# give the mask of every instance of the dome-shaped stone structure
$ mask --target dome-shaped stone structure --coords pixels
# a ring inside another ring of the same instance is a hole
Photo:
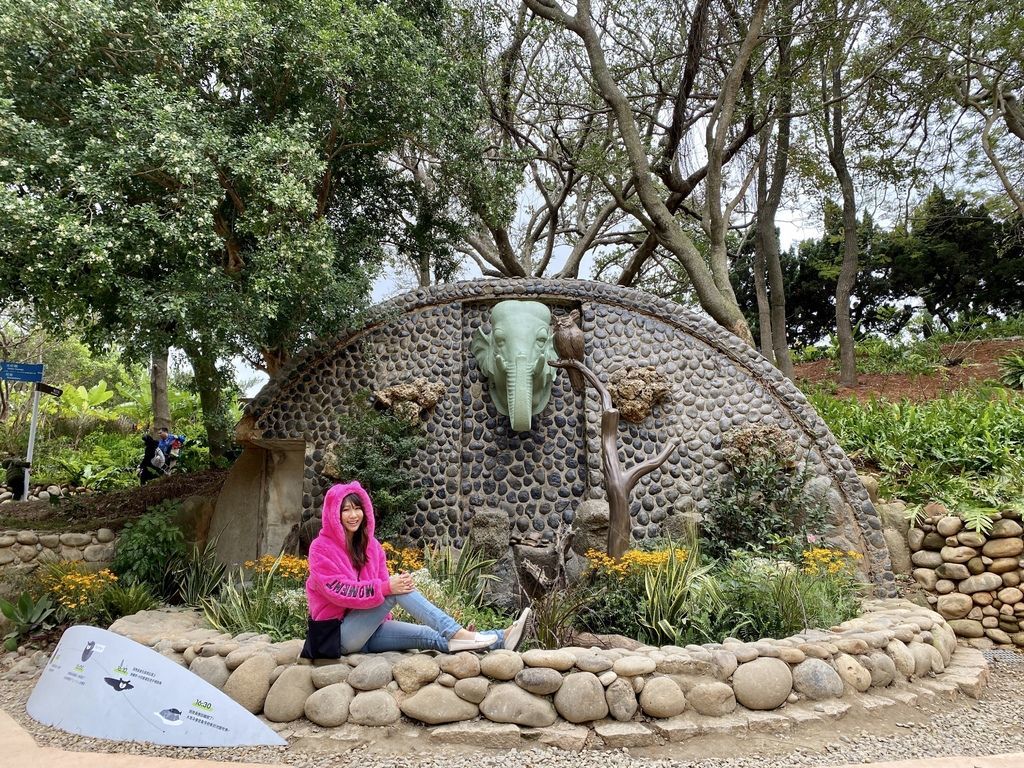
[[[514,299],[544,302],[556,317],[578,310],[585,339],[585,363],[603,380],[626,366],[655,366],[670,392],[645,420],[620,426],[620,457],[626,468],[653,455],[670,441],[682,437],[682,446],[662,467],[643,478],[633,492],[630,512],[634,539],[658,536],[670,516],[702,509],[709,484],[727,470],[720,451],[720,436],[732,429],[769,422],[782,428],[794,442],[798,459],[812,467],[834,513],[833,541],[865,554],[865,569],[881,595],[892,592],[892,572],[879,520],[852,465],[800,391],[752,348],[710,321],[674,303],[616,285],[577,280],[510,280],[455,282],[411,292],[372,308],[364,326],[311,345],[249,403],[237,434],[246,447],[222,493],[213,523],[214,534],[238,525],[243,529],[220,545],[234,561],[274,550],[299,521],[318,514],[324,493],[333,481],[322,474],[326,448],[340,439],[339,419],[359,391],[374,391],[420,377],[441,384],[443,395],[424,420],[428,441],[413,463],[424,494],[403,531],[415,540],[463,537],[476,510],[504,509],[514,530],[549,540],[560,525],[572,521],[581,501],[603,498],[598,399],[591,386],[582,397],[573,393],[565,373],[558,373],[547,408],[533,418],[530,432],[515,433],[496,409],[470,349],[473,331],[489,324],[489,309],[499,301]]]

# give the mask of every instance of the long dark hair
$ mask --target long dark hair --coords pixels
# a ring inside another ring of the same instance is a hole
[[[344,506],[348,501],[363,511],[363,517],[357,530],[353,533],[349,550],[349,554],[357,573],[362,569],[367,560],[366,552],[368,543],[367,524],[366,512],[361,497],[355,493],[350,493],[343,498],[339,507],[339,516],[343,515]]]

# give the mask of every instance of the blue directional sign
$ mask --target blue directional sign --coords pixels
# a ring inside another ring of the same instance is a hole
[[[43,378],[44,364],[20,363],[5,361],[0,361],[0,380],[28,382],[42,382]]]

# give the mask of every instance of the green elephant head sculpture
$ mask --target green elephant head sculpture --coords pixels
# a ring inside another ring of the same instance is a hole
[[[550,309],[542,303],[530,301],[502,301],[494,306],[491,313],[492,333],[486,334],[478,327],[471,342],[471,350],[482,372],[488,380],[492,400],[500,413],[509,416],[513,430],[519,432],[530,431],[532,416],[541,412],[549,401],[553,382],[558,371],[547,363],[557,359],[552,340]]]

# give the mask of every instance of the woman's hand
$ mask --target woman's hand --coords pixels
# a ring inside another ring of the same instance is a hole
[[[403,572],[391,576],[389,580],[390,589],[390,593],[394,595],[401,595],[410,593],[416,588],[411,575]]]

